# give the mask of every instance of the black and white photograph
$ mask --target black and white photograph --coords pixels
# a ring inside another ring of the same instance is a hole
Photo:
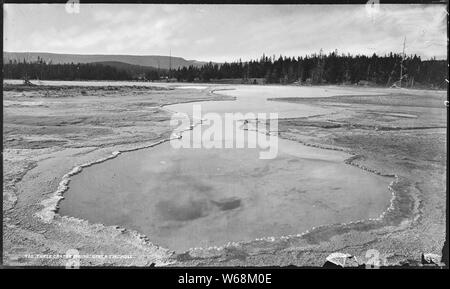
[[[257,274],[224,274],[206,275],[178,273],[170,283],[206,287],[220,284],[270,284],[277,280],[261,268],[380,269],[387,268],[448,269],[447,213],[448,13],[448,1],[394,3],[375,0],[357,3],[188,3],[95,3],[72,0],[58,3],[3,3],[2,136],[3,140],[2,249],[2,268],[154,268],[245,268],[256,270]]]

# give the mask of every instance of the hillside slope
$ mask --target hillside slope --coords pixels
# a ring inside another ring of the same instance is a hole
[[[175,57],[152,55],[145,56],[129,55],[92,55],[70,54],[42,53],[44,52],[3,52],[3,62],[6,63],[12,60],[22,61],[24,59],[28,61],[35,61],[39,57],[47,62],[51,61],[53,64],[68,63],[82,63],[105,62],[120,62],[134,65],[145,66],[149,66],[162,69],[170,69],[168,68],[176,69],[180,67],[193,65],[199,67],[205,63],[200,61],[193,60],[189,60],[179,57]]]

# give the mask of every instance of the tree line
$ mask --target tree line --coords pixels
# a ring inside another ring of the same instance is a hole
[[[264,55],[259,59],[246,62],[240,61],[220,64],[208,63],[199,68],[193,66],[180,68],[172,74],[180,81],[211,81],[230,78],[232,79],[241,78],[251,83],[253,78],[263,79],[265,83],[279,83],[286,84],[290,83],[319,84],[354,84],[362,81],[373,84],[388,86],[395,84],[399,85],[400,75],[402,75],[402,86],[412,86],[423,85],[437,87],[445,87],[447,75],[447,62],[443,60],[437,60],[433,59],[424,61],[417,55],[405,56],[391,53],[382,57],[375,54],[371,56],[359,55],[354,56],[350,55],[339,54],[335,51],[326,55],[322,53],[301,57],[268,57]]]
[[[120,68],[102,64],[91,63],[79,64],[54,64],[45,61],[40,58],[33,62],[11,60],[4,65],[4,78],[21,79],[25,78],[47,80],[154,80],[175,79],[179,81],[196,82],[210,82],[221,80],[237,79],[251,83],[257,79],[263,80],[264,83],[276,83],[287,84],[291,83],[310,84],[352,84],[364,82],[370,84],[389,86],[394,84],[408,87],[427,86],[445,88],[447,75],[447,62],[443,60],[423,60],[417,55],[404,56],[391,53],[382,57],[375,54],[371,56],[361,55],[339,54],[335,51],[328,54],[319,53],[303,57],[263,56],[259,59],[243,62],[241,60],[229,63],[225,62],[221,64],[209,62],[200,67],[192,66],[169,70],[161,70],[149,69],[145,71],[133,72],[133,70]],[[400,74],[403,78],[400,84]]]
[[[76,64],[72,63],[68,64],[53,64],[50,62],[46,62],[41,58],[39,58],[35,61],[27,61],[24,59],[23,61],[11,60],[7,63],[4,64],[3,71],[4,78],[17,79],[28,79],[51,80],[132,80],[133,76],[127,71],[110,66],[92,63],[80,63]]]

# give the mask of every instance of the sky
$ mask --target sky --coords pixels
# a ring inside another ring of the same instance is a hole
[[[321,48],[326,53],[336,50],[340,53],[361,54],[370,55],[374,53],[381,55],[391,52],[401,53],[406,36],[406,55],[416,54],[425,59],[433,58],[446,59],[447,31],[445,5],[381,5],[370,8],[364,5],[191,5],[81,4],[78,13],[61,4],[4,4],[3,51],[16,52],[43,52],[85,54],[169,55],[182,57],[186,59],[217,62],[256,59],[264,55],[302,56],[319,52]]]

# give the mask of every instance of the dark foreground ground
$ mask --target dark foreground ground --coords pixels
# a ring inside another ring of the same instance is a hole
[[[6,85],[4,89],[3,164],[3,241],[4,265],[65,265],[67,260],[64,256],[69,249],[76,249],[84,256],[81,265],[125,265],[148,266],[152,264],[176,266],[295,265],[302,266],[322,266],[330,253],[337,251],[354,255],[361,262],[365,262],[375,254],[387,265],[419,265],[422,252],[440,255],[445,239],[446,187],[446,133],[447,117],[444,102],[446,93],[427,91],[418,92],[404,90],[392,91],[380,96],[341,96],[323,99],[277,99],[277,101],[299,102],[325,107],[342,107],[336,114],[303,118],[280,120],[279,127],[281,137],[291,139],[309,145],[349,151],[355,155],[348,163],[380,174],[397,175],[397,180],[393,187],[395,194],[392,208],[383,219],[344,225],[326,226],[294,238],[260,240],[243,244],[231,244],[220,250],[192,250],[179,255],[153,244],[145,237],[124,228],[108,227],[73,218],[51,215],[43,218],[42,211],[48,206],[64,175],[76,166],[110,156],[112,152],[148,146],[168,137],[170,132],[169,113],[160,106],[165,104],[201,100],[223,100],[232,98],[212,93],[208,90],[175,90],[167,88],[119,87],[84,88],[80,87],[26,87]],[[99,258],[99,254],[123,256],[119,258]]]

